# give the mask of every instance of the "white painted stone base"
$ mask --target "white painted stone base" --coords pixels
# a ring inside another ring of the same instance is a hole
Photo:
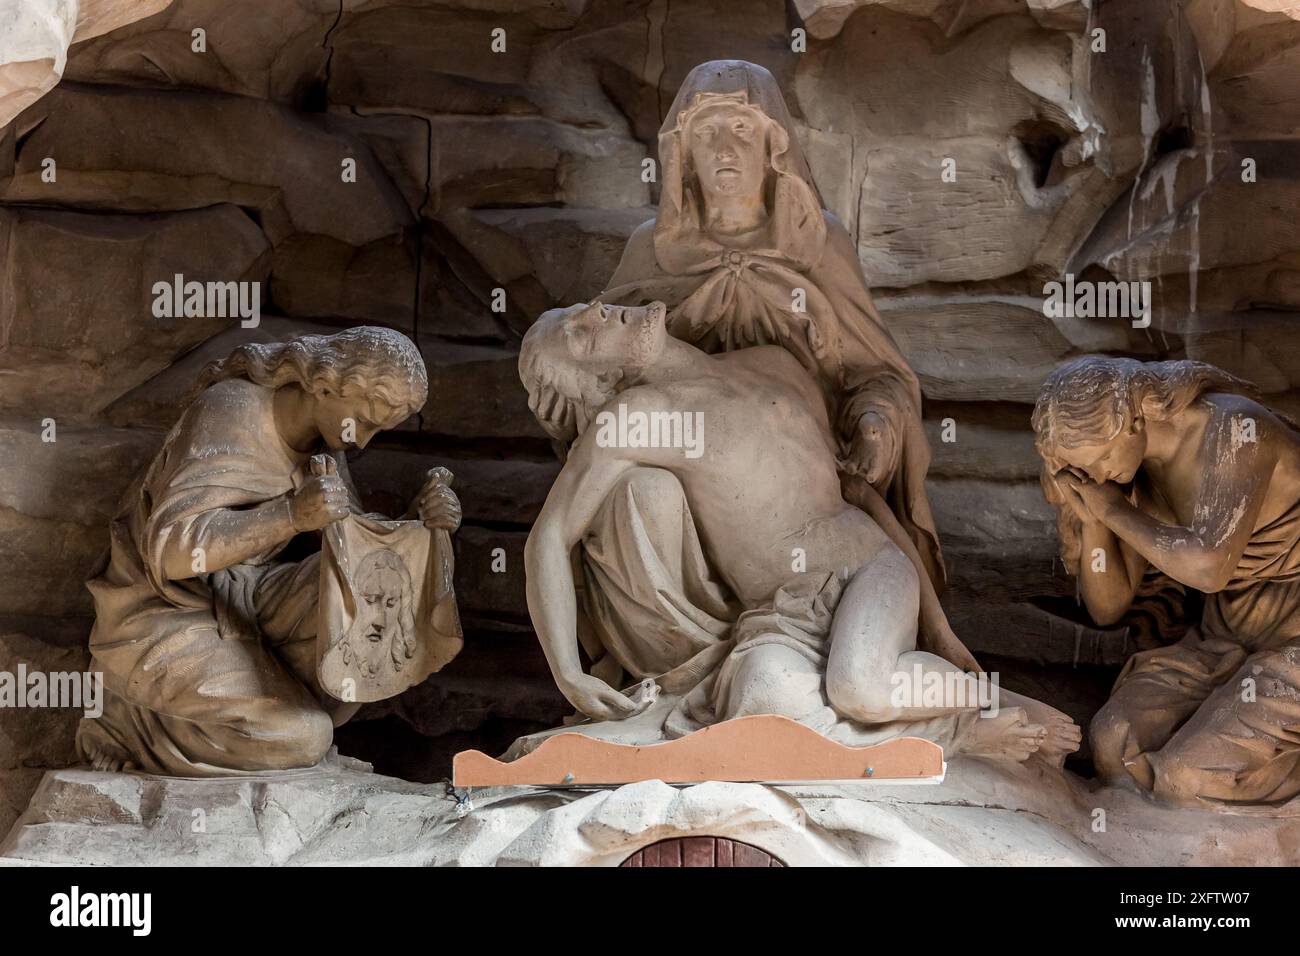
[[[674,788],[654,780],[597,791],[496,788],[471,793],[472,809],[462,813],[443,785],[418,785],[374,774],[361,762],[333,756],[314,770],[197,781],[66,769],[47,773],[27,811],[0,846],[0,865],[617,865],[641,847],[675,836],[721,836],[756,845],[791,865],[1297,865],[1300,859],[1300,807],[1242,814],[1162,808],[1140,794],[1108,788],[1092,792],[1082,780],[1038,764],[1008,767],[968,757],[953,760],[943,785],[913,786],[864,783],[789,786],[719,783]]]

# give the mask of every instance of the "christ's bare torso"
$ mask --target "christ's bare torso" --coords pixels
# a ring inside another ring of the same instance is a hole
[[[895,547],[871,518],[842,499],[835,449],[822,395],[815,382],[790,354],[779,347],[755,347],[710,357],[719,374],[629,388],[604,407],[610,409],[624,403],[627,415],[702,412],[702,443],[697,457],[689,457],[682,448],[612,448],[595,450],[671,471],[681,482],[712,565],[745,605],[761,603],[799,571],[854,571],[885,547]],[[595,440],[589,430],[582,440]]]

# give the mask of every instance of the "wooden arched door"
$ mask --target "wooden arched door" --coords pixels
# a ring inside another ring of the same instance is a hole
[[[752,845],[722,837],[699,836],[666,839],[642,848],[627,858],[620,867],[786,867],[785,863],[766,851]]]

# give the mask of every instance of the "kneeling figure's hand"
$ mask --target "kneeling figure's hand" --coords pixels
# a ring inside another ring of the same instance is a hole
[[[462,515],[461,503],[450,487],[453,475],[444,468],[435,468],[430,471],[428,481],[416,496],[414,507],[419,517],[428,528],[453,532],[460,526]]]

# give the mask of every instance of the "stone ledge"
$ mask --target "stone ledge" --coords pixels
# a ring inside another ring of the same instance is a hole
[[[376,775],[358,761],[332,756],[316,769],[199,781],[68,769],[47,773],[27,810],[0,847],[0,865],[617,865],[638,850],[663,839],[706,835],[739,840],[761,848],[790,865],[1294,865],[1299,862],[1300,806],[1240,815],[1159,807],[1140,795],[1111,788],[1092,790],[1077,778],[1034,763],[1010,767],[970,758],[955,758],[944,785],[916,786],[867,783],[811,786],[774,786],[713,782],[678,788],[654,780],[600,790],[550,790],[509,787],[473,791],[467,813],[441,785],[420,785]],[[1097,808],[1106,811],[1107,832],[1092,832]]]

